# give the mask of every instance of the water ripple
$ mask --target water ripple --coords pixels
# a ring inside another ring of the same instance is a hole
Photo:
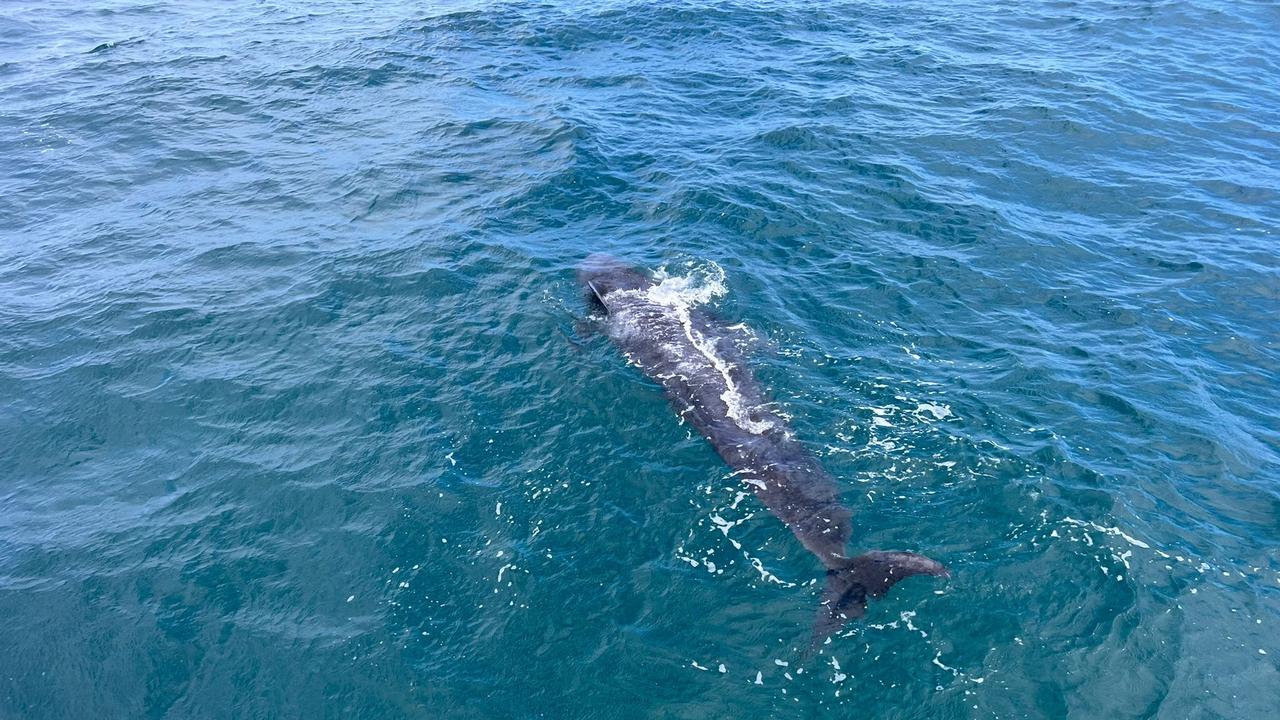
[[[1280,274],[1275,235],[1280,216],[1280,15],[1268,3],[1160,2],[632,2],[261,3],[239,6],[106,0],[88,5],[8,3],[0,14],[0,522],[0,612],[6,619],[0,715],[20,717],[763,716],[869,710],[879,717],[1263,716],[1275,706],[1280,538]],[[714,312],[754,329],[747,360],[844,489],[859,547],[915,547],[947,561],[955,578],[940,588],[904,585],[811,662],[798,657],[815,600],[813,563],[639,375],[585,327],[572,268],[592,251],[680,274],[715,262],[729,287]]]

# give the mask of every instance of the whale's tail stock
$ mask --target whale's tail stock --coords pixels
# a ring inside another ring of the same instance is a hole
[[[815,648],[850,622],[861,617],[865,611],[868,599],[881,597],[897,582],[914,575],[949,576],[947,569],[941,564],[925,556],[909,552],[887,551],[872,551],[845,561],[827,571],[826,583],[812,633],[811,649]]]

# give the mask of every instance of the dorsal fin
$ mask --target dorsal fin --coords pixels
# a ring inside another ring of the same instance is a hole
[[[587,286],[589,287],[596,299],[605,310],[608,311],[608,306],[604,299],[604,295],[596,288],[593,282],[587,281]]]

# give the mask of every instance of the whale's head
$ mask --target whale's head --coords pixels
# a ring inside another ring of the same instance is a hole
[[[633,290],[643,290],[653,286],[654,282],[649,275],[610,256],[597,254],[588,257],[578,269],[578,278],[588,296],[601,304],[605,304],[605,298],[614,291]]]

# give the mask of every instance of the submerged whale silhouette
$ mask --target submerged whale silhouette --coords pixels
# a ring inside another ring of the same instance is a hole
[[[579,278],[590,300],[605,310],[605,335],[646,375],[661,384],[679,415],[700,432],[764,504],[826,568],[826,582],[811,637],[811,649],[864,613],[868,599],[883,596],[896,582],[913,575],[947,576],[942,564],[916,553],[897,551],[871,551],[851,558],[845,554],[851,531],[851,512],[838,499],[838,486],[810,451],[794,437],[784,418],[769,408],[767,396],[735,353],[728,330],[705,313],[670,297],[652,276],[605,256],[590,256],[579,269]]]

